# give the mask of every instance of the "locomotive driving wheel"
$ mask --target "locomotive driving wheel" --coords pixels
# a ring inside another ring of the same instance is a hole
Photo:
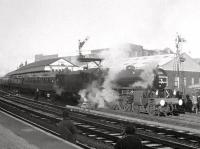
[[[156,115],[157,111],[156,113],[156,109],[155,105],[148,105],[148,114],[151,115]]]

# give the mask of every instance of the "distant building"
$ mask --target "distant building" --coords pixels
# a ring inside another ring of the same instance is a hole
[[[173,51],[171,49],[167,48],[166,48],[163,50],[148,50],[143,48],[143,46],[129,43],[124,44],[122,45],[123,49],[121,47],[122,51],[124,49],[128,49],[130,50],[125,50],[129,52],[128,55],[129,57],[133,57],[148,56],[156,55],[169,54],[173,54]],[[103,49],[99,49],[91,50],[91,54],[88,56],[93,57],[97,57],[99,58],[102,52],[110,50],[110,48],[105,48]]]
[[[174,54],[174,53],[170,48],[166,48],[162,50],[158,49],[150,50],[143,49],[143,55],[141,56],[148,56],[157,55],[170,54]]]
[[[39,54],[35,55],[35,62],[45,60],[51,59],[58,58],[58,54],[48,55]]]

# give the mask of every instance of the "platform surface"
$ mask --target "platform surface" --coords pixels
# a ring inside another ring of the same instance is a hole
[[[0,112],[0,149],[81,149],[81,148],[69,142],[52,135],[52,134],[47,133],[39,129],[13,117],[1,111]]]

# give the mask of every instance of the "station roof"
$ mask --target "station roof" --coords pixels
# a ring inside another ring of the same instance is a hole
[[[138,69],[141,68],[152,66],[152,65],[156,67],[157,66],[164,69],[165,70],[174,71],[174,68],[177,62],[176,55],[174,54],[162,54],[164,55],[159,55],[147,56],[137,57],[129,58],[123,62],[125,66],[131,65]],[[200,72],[200,65],[195,62],[190,56],[185,53],[183,53],[182,56],[184,59],[184,63],[183,61],[180,67],[181,68],[183,69],[179,71],[187,71],[196,72]]]
[[[14,75],[26,73],[33,72],[40,72],[45,71],[45,66],[50,66],[51,64],[56,62],[57,61],[62,59],[63,60],[67,62],[73,66],[76,67],[78,67],[69,61],[63,58],[52,58],[54,59],[49,59],[35,62],[28,64],[27,65],[20,68],[7,74],[8,75]]]
[[[133,65],[136,68],[142,68],[149,65],[157,65],[161,66],[167,63],[175,58],[175,55],[173,54],[167,54],[163,55],[159,55],[147,56],[137,57],[129,58],[126,60],[125,60],[124,64],[125,66],[129,65]]]

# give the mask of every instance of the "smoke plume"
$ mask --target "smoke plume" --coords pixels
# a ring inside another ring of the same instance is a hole
[[[152,84],[154,80],[154,72],[153,74],[154,69],[158,66],[157,65],[156,63],[151,63],[147,65],[142,68],[143,71],[142,72],[140,75],[140,76],[142,80],[142,81],[137,82],[131,85],[131,87],[138,87],[147,88],[148,86],[152,86]]]
[[[105,77],[102,87],[99,87],[97,83],[95,82],[94,82],[86,89],[79,92],[79,95],[85,100],[86,100],[91,103],[92,101],[98,107],[106,107],[105,103],[109,103],[114,101],[119,98],[118,93],[112,88],[116,85],[112,83],[116,78],[117,74],[123,69],[124,69],[124,65],[122,62],[129,57],[130,52],[131,54],[131,48],[128,46],[130,45],[122,45],[112,48],[107,51],[102,52],[100,56],[104,59],[102,63],[102,69],[105,69],[109,68],[108,73]]]
[[[117,76],[122,70],[126,69],[125,64],[126,60],[130,57],[130,53],[133,58],[132,50],[133,51],[134,51],[132,48],[127,45],[120,45],[120,46],[112,48],[107,51],[102,52],[100,56],[104,59],[102,63],[102,69],[109,69],[102,86],[100,87],[98,83],[94,82],[91,84],[85,89],[80,91],[79,94],[84,102],[87,102],[96,106],[97,107],[105,107],[109,104],[107,103],[112,103],[116,101],[119,97],[118,93],[114,90],[112,89],[117,86],[114,83]],[[140,78],[141,77],[143,81],[137,82],[136,83],[132,85],[132,87],[139,86],[145,88],[149,85],[152,85],[154,79],[154,75],[153,70],[156,66],[157,65],[153,63],[143,68],[144,70],[141,74]]]

